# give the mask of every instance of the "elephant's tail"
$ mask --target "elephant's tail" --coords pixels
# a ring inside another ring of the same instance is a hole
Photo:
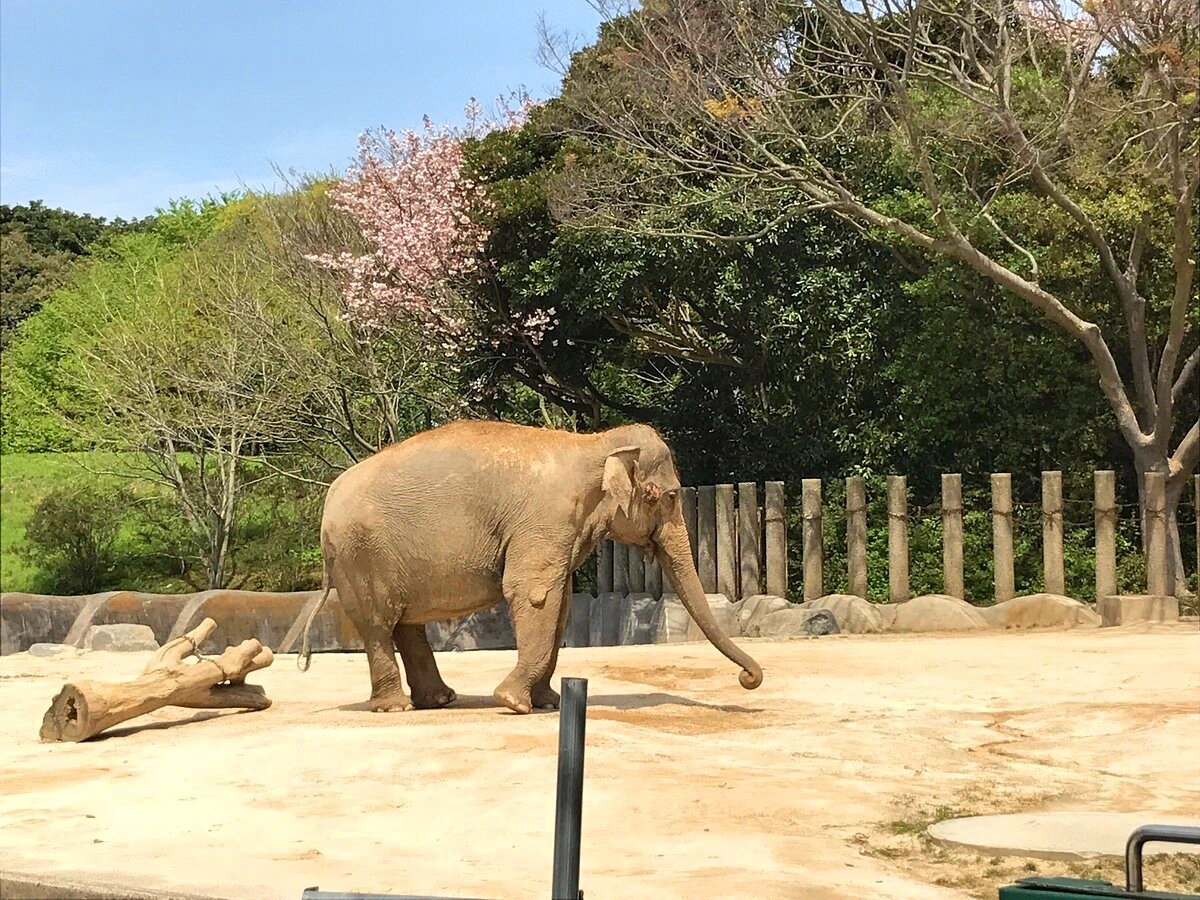
[[[324,570],[322,586],[323,593],[318,603],[312,608],[304,627],[301,652],[297,655],[297,667],[303,672],[308,670],[311,657],[310,631],[314,621],[328,599],[332,585],[328,564]]]

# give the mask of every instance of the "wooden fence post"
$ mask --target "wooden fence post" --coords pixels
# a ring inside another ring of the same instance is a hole
[[[699,544],[697,510],[697,493],[695,487],[683,487],[681,491],[681,503],[685,524],[688,531],[692,554],[693,564],[698,565],[698,548]]]
[[[731,484],[716,485],[715,499],[716,513],[716,559],[717,592],[723,594],[731,601],[738,600],[738,569],[737,536],[734,495],[735,487]]]
[[[613,592],[623,596],[629,593],[628,572],[629,547],[622,543],[613,541]]]
[[[904,602],[910,599],[909,576],[908,521],[906,476],[892,475],[887,478],[889,516],[888,531],[889,561],[889,591],[890,601],[894,603]]]
[[[787,527],[784,483],[778,481],[766,482],[764,503],[766,568],[766,594],[782,597],[787,597]]]
[[[1063,550],[1063,520],[1062,475],[1061,471],[1043,471],[1042,476],[1043,565],[1044,589],[1047,593],[1061,595],[1065,593],[1065,584]]]
[[[1165,475],[1160,472],[1148,472],[1145,476],[1146,574],[1147,593],[1154,596],[1164,596],[1171,592],[1168,576],[1166,531]]]
[[[1115,500],[1115,472],[1110,470],[1094,471],[1095,558],[1095,599],[1098,604],[1103,597],[1117,595],[1116,560],[1116,530],[1118,513]]]
[[[597,594],[613,592],[613,540],[604,540],[600,546],[597,561]]]
[[[1197,594],[1200,595],[1200,474],[1194,476],[1194,514],[1196,537],[1196,562],[1197,584]]]
[[[804,601],[814,600],[824,595],[823,558],[822,485],[820,479],[802,479],[803,555],[803,569]]]
[[[747,597],[761,593],[761,554],[762,534],[757,496],[757,483],[738,483],[738,510],[740,573],[740,590],[739,597]]]
[[[645,569],[646,561],[642,548],[637,546],[628,546],[627,551],[627,593],[641,593],[645,591]]]
[[[717,589],[717,536],[715,494],[715,486],[708,485],[697,488],[697,566],[703,588],[708,593],[715,593]]]
[[[995,603],[1011,600],[1014,594],[1013,526],[1012,515],[1011,478],[1010,473],[995,473],[991,477],[993,523],[993,544]]]
[[[867,569],[867,539],[865,479],[861,476],[850,476],[846,480],[847,546],[848,556],[849,593],[866,599],[868,586]]]
[[[961,474],[942,474],[942,483],[943,559],[944,590],[947,595],[961,599],[965,597],[963,569],[963,512],[961,478]]]

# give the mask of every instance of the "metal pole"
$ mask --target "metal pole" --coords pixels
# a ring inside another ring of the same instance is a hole
[[[1143,846],[1150,841],[1158,842],[1200,844],[1200,828],[1185,826],[1151,824],[1138,827],[1131,834],[1126,843],[1126,891],[1131,892],[1143,892]]]
[[[561,691],[557,795],[555,815],[555,834],[553,858],[553,900],[578,900],[582,895],[579,889],[586,712],[587,692],[587,680],[578,678],[562,678]]]

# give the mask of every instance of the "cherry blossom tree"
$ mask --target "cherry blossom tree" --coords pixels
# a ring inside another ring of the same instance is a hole
[[[309,255],[309,260],[338,274],[341,282],[345,315],[366,328],[385,328],[399,317],[412,317],[449,360],[458,357],[476,334],[469,286],[482,280],[481,255],[488,239],[487,218],[491,205],[485,188],[464,171],[464,142],[495,128],[519,128],[533,104],[523,96],[517,105],[508,105],[500,122],[485,119],[481,106],[473,99],[466,107],[466,125],[459,129],[435,124],[426,116],[421,131],[380,129],[361,134],[357,161],[329,193],[335,207],[356,222],[371,250],[362,256],[343,251]],[[504,324],[537,345],[553,322],[554,310],[538,310]]]

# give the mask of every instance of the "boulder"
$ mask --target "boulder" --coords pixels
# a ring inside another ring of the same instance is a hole
[[[653,630],[653,642],[658,643],[667,643],[684,642],[688,640],[688,631],[692,621],[684,606],[677,596],[672,594],[665,594],[660,602]]]
[[[733,605],[724,594],[707,594],[706,598],[711,612],[721,633],[731,637],[738,637],[742,634]],[[696,641],[708,640],[693,620],[688,628],[687,640]]]
[[[89,627],[84,640],[84,648],[88,650],[124,652],[153,651],[159,649],[159,645],[154,635],[153,629],[146,625],[134,624],[114,624]]]
[[[618,642],[623,645],[652,643],[660,602],[648,593],[631,593],[624,598],[621,604]]]
[[[68,656],[76,656],[79,652],[76,648],[70,645],[58,643],[40,643],[33,643],[28,650],[31,655],[37,657],[50,657],[63,655]]]
[[[788,608],[772,612],[761,618],[756,624],[757,636],[773,638],[783,638],[799,636],[815,636],[840,633],[839,625],[833,613],[827,610],[815,610],[803,608],[799,605],[793,605]]]
[[[804,624],[804,631],[811,636],[820,636],[838,634],[841,630],[837,620],[831,611],[824,609],[806,611],[809,615]]]
[[[878,633],[885,630],[882,618],[875,604],[855,595],[831,594],[800,604],[800,608],[816,611],[825,610],[832,613],[841,631],[848,633]]]
[[[789,604],[784,598],[772,595],[759,594],[745,598],[733,605],[739,628],[742,634],[746,636],[757,636],[757,624],[763,617],[777,611],[788,608]]]
[[[988,622],[979,610],[962,600],[946,595],[933,594],[920,596],[897,605],[892,630],[899,632],[923,632],[979,630],[988,628]]]
[[[997,628],[1015,628],[1096,626],[1100,625],[1100,616],[1088,606],[1070,597],[1046,593],[1038,593],[1018,597],[978,610],[991,626]]]

